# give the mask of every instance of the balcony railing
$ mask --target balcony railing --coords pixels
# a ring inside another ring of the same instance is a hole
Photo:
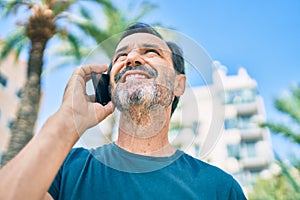
[[[244,158],[240,160],[241,167],[245,170],[257,170],[262,169],[268,166],[269,162],[266,158],[262,157],[252,157],[250,158]]]
[[[256,114],[258,111],[258,107],[256,102],[255,101],[253,102],[248,103],[236,104],[235,106],[238,114],[241,115],[247,115]]]
[[[251,141],[262,140],[263,138],[263,131],[262,129],[257,127],[257,128],[241,129],[240,130],[241,136],[241,140],[244,141]]]

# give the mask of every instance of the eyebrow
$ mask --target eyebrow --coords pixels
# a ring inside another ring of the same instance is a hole
[[[116,54],[127,49],[128,49],[128,45],[126,46],[125,46],[116,50],[114,54]]]
[[[153,48],[160,49],[160,50],[162,49],[158,46],[160,45],[152,44],[144,44],[141,46],[148,48]]]

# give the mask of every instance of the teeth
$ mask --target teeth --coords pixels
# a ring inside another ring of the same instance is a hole
[[[125,79],[125,81],[135,79],[144,79],[147,77],[145,75],[137,74],[130,74],[132,75],[127,75]]]

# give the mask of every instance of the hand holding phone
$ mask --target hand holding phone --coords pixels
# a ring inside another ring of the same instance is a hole
[[[111,100],[109,89],[110,79],[108,74],[91,72],[91,75],[93,84],[95,91],[96,101],[104,106],[105,105]]]

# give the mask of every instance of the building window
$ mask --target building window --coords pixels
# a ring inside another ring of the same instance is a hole
[[[7,123],[7,127],[11,130],[14,124],[15,120],[11,120]]]
[[[231,118],[225,119],[224,123],[224,127],[226,130],[231,129],[238,128],[237,118],[233,117],[235,118]]]
[[[254,88],[245,88],[243,89],[233,90],[229,90],[225,92],[225,104],[234,104],[249,103],[254,102],[257,94],[257,90]]]
[[[6,87],[7,85],[7,79],[4,75],[0,73],[0,85],[3,85],[1,86]]]
[[[241,91],[241,95],[243,98],[243,103],[249,103],[254,102],[257,94],[257,91],[255,89],[251,89],[247,88],[249,89],[242,89]]]
[[[1,150],[0,152],[0,169],[2,166],[1,165],[2,161],[2,157],[3,157]]]
[[[238,144],[229,144],[228,143],[227,148],[228,157],[233,157],[237,159],[238,161],[240,158],[240,145]]]
[[[257,128],[258,126],[257,121],[256,123],[253,119],[253,115],[240,115],[242,116],[238,116],[238,121],[239,125],[238,125],[240,129],[248,129]]]
[[[250,141],[248,142],[242,143],[242,147],[241,150],[243,158],[250,158],[257,157],[256,146],[257,141]]]
[[[224,124],[224,126],[225,130],[232,129],[247,129],[256,128],[258,127],[257,123],[253,121],[252,116],[253,115],[242,115],[244,116],[239,116],[231,118],[225,119]]]
[[[22,88],[18,89],[16,92],[16,96],[19,98],[21,98],[22,94],[22,90],[23,92]]]

